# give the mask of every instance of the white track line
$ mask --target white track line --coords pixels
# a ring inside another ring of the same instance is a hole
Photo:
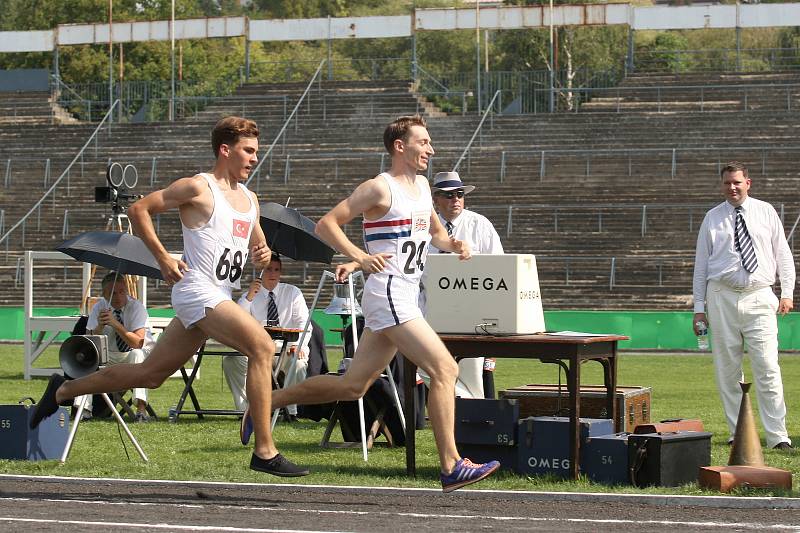
[[[473,520],[477,519],[502,522],[571,523],[609,525],[626,525],[641,524],[645,525],[722,528],[735,528],[753,530],[765,530],[772,529],[800,531],[800,525],[770,524],[743,522],[691,521],[667,520],[641,520],[533,517],[422,513],[378,511],[337,510],[278,507],[221,505],[212,503],[207,505],[145,502],[127,502],[96,500],[58,499],[0,498],[0,501],[39,501],[55,503],[98,505],[120,505],[129,506],[133,505],[178,508],[208,508],[247,511],[302,513],[323,515],[374,516],[381,516],[389,518],[405,517],[450,520],[457,519]],[[272,531],[274,530],[243,528],[242,529],[233,528],[224,530],[237,531]],[[111,522],[97,522],[97,524],[119,525]],[[0,521],[21,519],[0,517]],[[76,522],[76,524],[95,524],[95,522]],[[140,527],[148,527],[151,525],[143,523]],[[133,527],[134,523],[125,525]],[[191,529],[194,526],[185,526]]]
[[[284,528],[278,529],[252,528],[239,528],[227,526],[214,526],[154,523],[105,522],[101,521],[79,521],[40,519],[18,518],[8,518],[0,517],[0,522],[35,523],[42,524],[73,525],[81,526],[116,527],[125,527],[129,528],[150,530],[155,529],[199,531],[219,531],[265,533],[344,533],[331,530],[292,530]]]

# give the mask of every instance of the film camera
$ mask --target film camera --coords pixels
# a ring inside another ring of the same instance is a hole
[[[131,194],[127,192],[135,187],[138,181],[138,172],[133,164],[128,164],[123,167],[122,164],[114,162],[109,164],[107,168],[106,175],[108,186],[100,187],[95,187],[95,203],[112,203],[112,210],[116,215],[122,212],[127,208],[123,204],[128,201],[135,200],[143,197],[143,195]]]

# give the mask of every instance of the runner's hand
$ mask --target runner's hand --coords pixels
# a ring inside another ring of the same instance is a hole
[[[176,283],[182,279],[184,273],[189,270],[185,262],[181,260],[177,260],[171,257],[159,261],[160,269],[165,282],[171,285]]]
[[[466,260],[470,259],[472,255],[471,250],[467,242],[460,240],[456,239],[452,236],[450,236],[450,241],[453,253],[459,253],[459,260]]]
[[[363,271],[370,274],[381,272],[384,270],[386,264],[386,260],[392,257],[392,254],[382,253],[372,255],[368,255],[361,259],[360,264]]]
[[[272,251],[265,243],[261,243],[252,246],[250,252],[251,259],[255,267],[262,269],[267,267],[271,260]]]

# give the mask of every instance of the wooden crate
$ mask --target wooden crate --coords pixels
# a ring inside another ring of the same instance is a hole
[[[569,416],[569,394],[566,385],[544,384],[529,384],[499,392],[499,398],[517,399],[520,407],[520,418],[526,418],[530,416]],[[651,403],[651,388],[638,386],[618,386],[616,391],[617,411],[618,415],[617,422],[619,431],[633,432],[636,425],[650,423]],[[580,396],[580,416],[586,418],[608,418],[605,386],[582,386]]]

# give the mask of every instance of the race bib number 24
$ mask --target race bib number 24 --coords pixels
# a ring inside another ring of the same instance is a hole
[[[412,275],[420,273],[424,270],[424,266],[426,255],[426,248],[429,236],[430,228],[430,211],[412,213],[411,238],[398,242],[398,248],[401,265],[405,274]]]

